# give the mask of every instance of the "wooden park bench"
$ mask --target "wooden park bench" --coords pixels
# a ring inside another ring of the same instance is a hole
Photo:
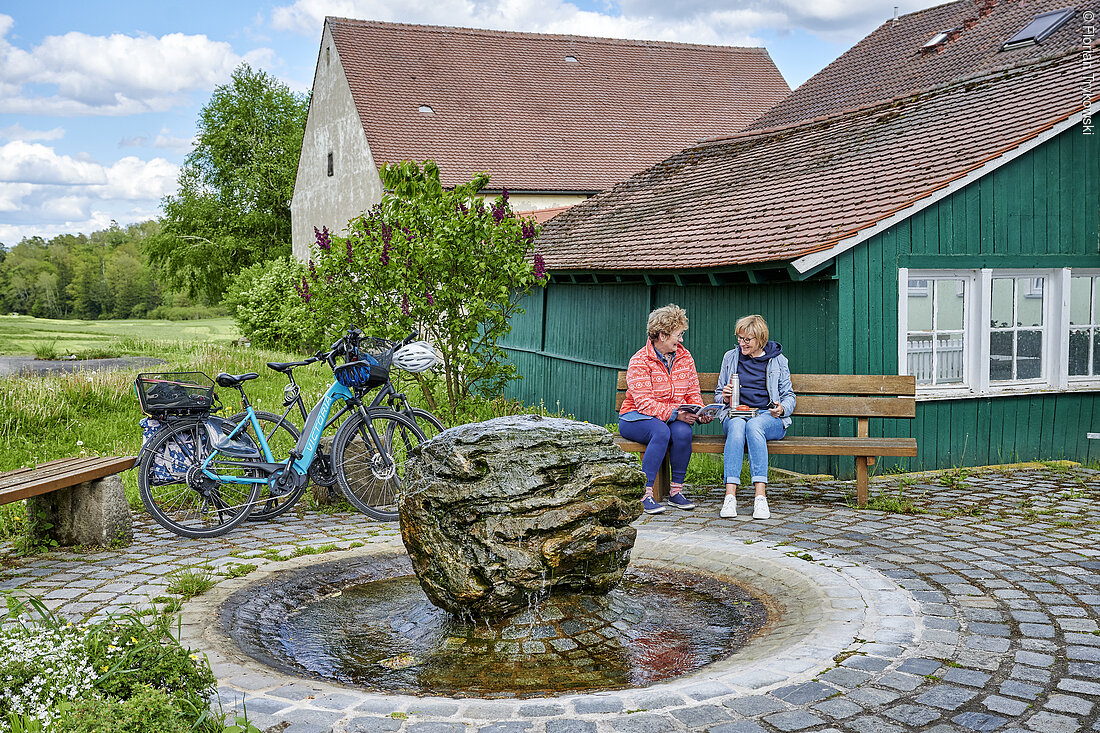
[[[798,399],[792,425],[784,439],[767,443],[769,455],[800,455],[853,456],[855,460],[858,505],[865,506],[868,498],[868,466],[874,464],[877,457],[916,457],[917,445],[915,438],[869,437],[869,418],[915,418],[915,376],[792,374],[792,387]],[[808,436],[799,434],[799,418],[807,416],[856,418],[855,436]],[[692,442],[693,452],[722,454],[724,447],[725,435],[695,435]],[[667,455],[654,484],[654,498],[659,501],[668,493],[670,482],[670,466]],[[699,373],[704,402],[711,402],[718,380],[718,373]],[[621,406],[627,391],[626,372],[619,372],[615,402],[616,413]],[[616,443],[627,452],[644,452],[645,445],[616,436]]]
[[[28,498],[27,512],[37,514],[53,526],[47,531],[60,545],[104,545],[111,542],[132,540],[133,534],[130,511],[118,473],[136,465],[136,457],[92,457],[61,458],[32,468],[24,468],[0,474],[0,505]]]

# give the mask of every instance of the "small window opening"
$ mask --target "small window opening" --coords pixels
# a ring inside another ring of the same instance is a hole
[[[325,50],[326,66],[330,64],[331,60],[331,48],[326,46]]]
[[[947,29],[937,33],[925,43],[924,43],[921,50],[925,50],[933,48],[944,42],[955,29]]]
[[[419,112],[425,114],[434,114],[434,110],[431,106],[427,105],[420,105],[418,109]]]
[[[578,63],[578,60],[576,56],[570,55],[566,55],[565,57],[565,61],[567,62],[574,63]]]
[[[327,153],[327,176],[332,177],[334,174],[334,157],[332,152]]]
[[[1040,43],[1053,33],[1073,16],[1075,12],[1073,8],[1066,8],[1041,14],[1037,16],[1022,29],[1005,42],[1001,48],[1002,51]]]

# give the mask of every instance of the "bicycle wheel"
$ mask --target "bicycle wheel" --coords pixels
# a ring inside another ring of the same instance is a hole
[[[338,484],[346,499],[360,511],[375,519],[386,521],[397,519],[397,505],[403,484],[405,466],[410,452],[423,440],[423,433],[408,417],[389,410],[370,410],[365,421],[361,413],[355,413],[342,424],[333,442],[333,462]]]
[[[276,461],[284,460],[296,445],[301,432],[292,424],[280,416],[272,413],[256,410],[255,414],[264,432],[265,438]],[[262,486],[260,498],[249,515],[248,521],[259,521],[275,518],[291,508],[303,494],[307,484],[303,484],[281,495],[272,495],[268,486]],[[258,446],[254,428],[249,424],[242,433]],[[246,418],[246,413],[241,412],[226,419],[235,426]]]
[[[442,422],[431,413],[420,408],[410,408],[402,411],[402,414],[412,419],[423,434],[425,441],[433,438],[441,432],[446,429]]]
[[[226,533],[246,518],[252,504],[258,497],[262,488],[260,484],[223,482],[208,478],[197,469],[210,452],[205,426],[200,419],[187,419],[170,425],[158,431],[143,451],[138,474],[139,495],[151,516],[163,527],[181,536],[192,538],[214,537]],[[231,459],[217,461],[209,467],[222,475],[247,475],[248,470],[235,468]]]

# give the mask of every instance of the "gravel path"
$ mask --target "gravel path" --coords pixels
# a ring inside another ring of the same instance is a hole
[[[0,356],[0,377],[11,376],[43,376],[53,374],[86,371],[104,371],[135,367],[147,368],[166,363],[164,360],[151,357],[126,357],[103,359],[71,360],[39,360],[32,357],[8,356]]]
[[[699,508],[639,519],[639,554],[713,568],[737,555],[763,567],[805,568],[805,576],[825,589],[827,617],[860,627],[847,635],[821,632],[820,641],[783,652],[783,670],[757,665],[751,675],[716,669],[646,689],[522,700],[387,697],[267,672],[214,645],[202,647],[210,656],[227,709],[246,701],[249,717],[263,729],[299,733],[350,731],[592,733],[849,731],[855,733],[980,731],[1069,733],[1100,730],[1100,471],[1081,468],[1016,468],[935,478],[901,477],[873,482],[872,493],[906,494],[926,513],[908,515],[850,508],[845,498],[855,491],[851,482],[819,482],[772,487],[772,520],[719,519],[720,487],[693,493]],[[140,518],[134,545],[124,549],[58,552],[19,561],[1,544],[0,589],[20,588],[40,595],[62,613],[77,617],[146,604],[164,593],[168,571],[204,561],[220,569],[245,561],[270,571],[290,557],[320,549],[333,559],[350,547],[399,546],[397,527],[355,515],[308,515],[241,527],[219,540],[183,540]],[[196,617],[212,617],[202,596],[184,605],[185,638],[203,640]],[[222,581],[210,599],[248,582],[247,577]]]

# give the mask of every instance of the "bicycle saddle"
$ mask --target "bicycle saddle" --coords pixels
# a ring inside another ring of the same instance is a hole
[[[309,360],[290,362],[267,362],[266,366],[271,369],[282,373],[286,373],[292,369],[301,366],[305,366],[314,363],[315,360],[311,359]]]
[[[258,378],[258,373],[249,373],[237,375],[231,375],[227,373],[219,373],[215,378],[216,383],[221,387],[230,388],[239,387],[243,382]]]

